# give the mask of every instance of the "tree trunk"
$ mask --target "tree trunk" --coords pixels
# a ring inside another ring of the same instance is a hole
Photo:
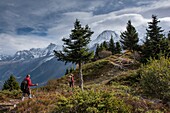
[[[79,62],[79,71],[80,83],[80,87],[82,91],[84,90],[83,87],[83,81],[82,68],[82,64],[83,63]]]

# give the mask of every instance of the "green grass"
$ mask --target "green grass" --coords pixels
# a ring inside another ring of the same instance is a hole
[[[17,90],[10,91],[6,90],[2,90],[4,91],[0,91],[0,102],[9,101],[11,99],[17,99],[22,97],[20,96],[22,92]]]

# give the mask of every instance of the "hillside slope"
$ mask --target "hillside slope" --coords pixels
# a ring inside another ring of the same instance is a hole
[[[97,84],[105,84],[113,78],[113,77],[124,74],[128,72],[130,71],[128,70],[134,70],[139,68],[140,64],[136,61],[134,60],[132,55],[131,54],[127,52],[128,53],[122,54],[112,55],[112,56],[89,63],[83,65],[82,71],[83,71],[84,84],[86,85]],[[48,82],[46,87],[50,86],[48,85],[53,85],[54,87],[63,84],[61,85],[67,84],[68,80],[68,75],[65,76],[59,79],[53,80],[51,80]],[[72,73],[75,75],[76,85],[80,84],[79,83],[79,81],[78,70],[76,70]]]
[[[119,54],[102,59],[94,62],[88,63],[83,65],[84,87],[85,91],[81,92],[78,86],[79,86],[78,70],[73,71],[76,80],[75,87],[73,91],[69,88],[68,83],[68,75],[63,76],[59,79],[55,79],[48,81],[47,85],[43,87],[34,89],[33,94],[35,95],[33,99],[27,99],[23,102],[20,101],[15,108],[8,111],[13,112],[29,112],[33,113],[42,112],[51,112],[62,113],[60,112],[69,113],[76,113],[74,112],[82,113],[80,112],[89,113],[102,113],[106,112],[110,113],[115,112],[141,113],[146,112],[150,112],[152,113],[157,112],[168,113],[168,106],[162,103],[158,100],[152,100],[147,98],[143,98],[140,94],[136,93],[138,87],[135,87],[135,83],[137,83],[136,79],[132,74],[141,66],[138,62],[133,59],[133,55],[128,52],[124,54]],[[8,96],[11,97],[4,102],[8,102],[15,97],[12,96]],[[18,94],[15,99],[20,99],[21,94]],[[1,98],[5,99],[5,97],[0,95]],[[120,81],[119,79],[127,81]]]

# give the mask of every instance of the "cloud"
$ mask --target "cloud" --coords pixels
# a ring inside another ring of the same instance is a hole
[[[13,54],[17,51],[22,50],[27,50],[33,48],[40,48],[45,47],[49,45],[49,43],[56,41],[54,40],[48,39],[36,36],[22,36],[14,35],[4,34],[0,34],[0,40],[1,38],[0,45],[0,54],[6,54],[8,55]]]
[[[83,26],[87,24],[89,25],[92,31],[94,31],[94,34],[92,35],[92,39],[95,39],[102,31],[107,30],[113,30],[120,34],[120,32],[124,31],[126,27],[127,21],[130,20],[132,21],[132,23],[135,27],[147,25],[147,22],[151,20],[149,19],[147,19],[142,16],[143,15],[137,14],[127,14],[117,15],[113,12],[107,14],[99,15],[93,15],[92,12],[73,12],[71,13],[67,13],[63,14],[62,18],[63,19],[59,21],[61,22],[56,25],[58,26],[49,29],[48,32],[51,37],[57,36],[60,40],[64,37],[68,37],[70,33],[71,29],[73,29],[74,23],[76,19],[77,18],[78,18]]]
[[[0,15],[4,15],[0,19],[0,54],[3,53],[12,54],[18,50],[29,49],[35,47],[43,47],[47,46],[50,42],[58,44],[62,44],[61,38],[69,36],[71,29],[73,29],[75,20],[78,18],[83,26],[88,24],[93,32],[92,39],[95,39],[102,31],[107,30],[113,30],[120,34],[120,32],[124,31],[128,20],[131,20],[133,25],[134,25],[141,36],[145,34],[147,26],[147,22],[151,21],[151,15],[156,14],[161,21],[160,25],[161,25],[163,29],[170,29],[168,25],[170,24],[169,18],[170,16],[170,0],[135,0],[85,0],[49,0],[31,0],[27,1],[19,0],[4,0],[6,1],[0,0]]]
[[[4,23],[5,25],[0,27],[6,31],[7,32],[15,32],[16,27],[17,28],[24,27],[30,27],[35,29],[41,25],[48,28],[51,27],[58,22],[61,18],[61,16],[63,13],[80,11],[82,12],[86,11],[86,12],[94,10],[98,7],[103,5],[105,3],[104,1],[96,0],[91,1],[77,0],[71,0],[73,1],[67,0],[31,0],[27,1],[19,0],[6,0],[4,1],[0,1],[0,15],[2,15],[0,21],[0,23]]]
[[[170,16],[170,0],[156,0],[158,1],[154,1],[144,2],[148,4],[145,5],[136,7],[128,8],[117,11],[115,11],[115,14],[119,15],[131,13],[135,13],[140,14],[146,18],[151,18],[151,15],[158,15],[160,17],[166,17]],[[138,3],[140,3],[139,1]]]

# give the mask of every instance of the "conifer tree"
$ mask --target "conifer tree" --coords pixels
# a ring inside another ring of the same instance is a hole
[[[122,44],[123,49],[125,49],[129,50],[133,52],[133,51],[137,50],[138,46],[137,44],[139,40],[137,31],[136,30],[134,26],[132,25],[130,19],[127,24],[126,31],[125,31],[120,35],[121,39],[120,41]]]
[[[115,53],[115,54],[119,53],[117,54],[121,53],[121,47],[119,42],[116,42]]]
[[[166,55],[164,54],[169,54],[167,53],[169,48],[168,46],[168,42],[165,37],[163,33],[164,29],[163,31],[162,28],[158,26],[159,21],[160,22],[157,18],[157,16],[153,15],[152,16],[152,22],[148,22],[148,29],[146,29],[147,33],[146,34],[147,36],[142,49],[143,59],[142,59],[145,63],[147,59],[151,57],[153,58],[153,57],[157,59],[158,58],[160,53]]]
[[[69,72],[69,69],[67,67],[65,74],[66,76]]]
[[[167,36],[168,48],[166,55],[169,57],[170,57],[170,30]]]
[[[63,38],[62,40],[64,43],[63,47],[63,51],[54,51],[55,55],[60,61],[64,61],[65,63],[70,62],[77,64],[78,64],[79,71],[80,85],[80,86],[83,92],[83,81],[82,68],[82,64],[86,61],[88,61],[93,58],[94,55],[93,52],[89,52],[89,48],[88,50],[87,46],[90,41],[90,38],[93,33],[87,24],[85,27],[82,27],[79,20],[77,18],[74,24],[74,28],[75,29],[71,30],[71,34],[70,34],[69,38]]]
[[[10,91],[15,90],[19,90],[20,87],[19,86],[18,82],[17,82],[15,77],[12,75],[11,75],[9,79],[6,81],[5,82],[3,86],[2,90],[9,90]]]
[[[100,52],[104,50],[105,50],[105,48],[102,42],[99,47],[99,52]]]
[[[168,36],[168,40],[170,40],[170,32],[169,30]]]
[[[69,73],[72,73],[74,71],[74,67],[71,67],[69,71]]]
[[[69,70],[67,67],[65,74],[66,75],[73,72],[74,71],[74,67],[71,67]]]
[[[108,46],[106,41],[104,41],[103,44],[104,50],[108,50]]]
[[[100,47],[98,43],[96,49],[95,53],[95,57],[99,57],[99,54],[98,54],[100,50]]]
[[[113,53],[111,54],[115,54],[115,46],[112,34],[111,37],[111,38],[109,42],[109,50]]]

